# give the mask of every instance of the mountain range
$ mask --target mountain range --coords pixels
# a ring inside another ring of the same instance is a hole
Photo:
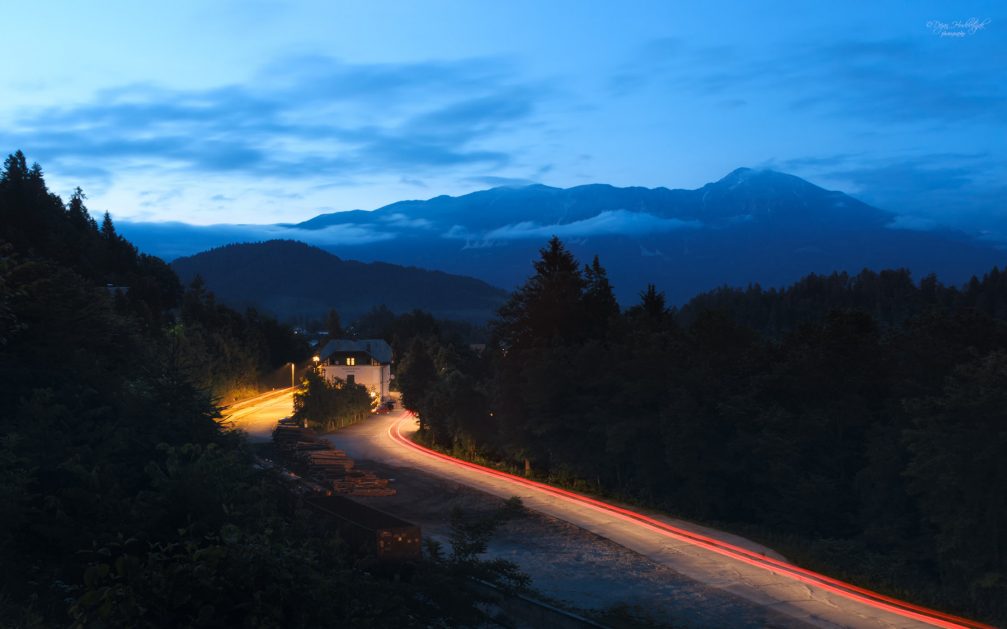
[[[171,266],[186,285],[198,274],[220,302],[235,308],[253,307],[270,312],[284,320],[315,319],[322,320],[328,309],[335,308],[347,323],[379,305],[384,304],[396,313],[419,308],[441,318],[481,323],[489,319],[506,298],[506,292],[479,280],[445,273],[383,263],[365,263],[342,259],[320,249],[295,241],[274,240],[261,243],[228,245],[174,260]]]
[[[934,272],[945,282],[958,283],[1007,260],[1003,246],[944,228],[910,229],[894,213],[870,206],[842,192],[827,190],[797,177],[775,171],[741,168],[696,190],[588,185],[564,189],[540,185],[495,188],[460,196],[397,202],[372,211],[359,210],[324,214],[298,224],[191,226],[178,224],[120,223],[120,229],[145,251],[171,258],[187,247],[281,237],[310,242],[345,258],[401,264],[472,276],[509,291],[532,274],[531,262],[551,235],[558,235],[583,263],[598,254],[623,305],[633,304],[648,282],[656,284],[672,303],[682,303],[695,294],[722,285],[782,286],[812,272],[858,271],[864,268],[909,268],[917,277]]]

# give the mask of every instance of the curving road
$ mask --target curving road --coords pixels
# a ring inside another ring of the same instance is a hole
[[[330,439],[354,458],[367,459],[401,467],[411,467],[501,497],[519,496],[527,507],[571,523],[617,543],[707,585],[717,587],[757,605],[765,606],[812,626],[867,628],[959,627],[990,628],[982,624],[889,598],[789,564],[771,551],[734,536],[656,514],[604,502],[445,456],[417,445],[410,438],[417,428],[415,419],[403,410],[387,415],[377,416],[349,429],[330,435]]]
[[[279,419],[290,416],[293,409],[293,388],[288,388],[266,393],[234,404],[224,408],[222,412],[222,424],[230,429],[239,430],[245,433],[250,442],[262,442],[269,441],[273,430],[276,426]]]
[[[527,508],[553,516],[599,535],[693,579],[812,626],[866,628],[962,627],[992,629],[985,625],[900,601],[794,566],[775,553],[742,538],[657,514],[609,503],[455,459],[414,444],[410,438],[417,428],[415,418],[403,410],[378,416],[328,437],[353,458],[373,460],[398,467],[412,468],[501,497],[520,496]],[[225,410],[225,422],[247,433],[253,441],[267,440],[277,420],[292,413],[292,390],[283,390],[248,400]]]

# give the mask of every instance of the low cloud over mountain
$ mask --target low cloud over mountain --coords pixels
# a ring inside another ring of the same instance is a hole
[[[349,258],[404,264],[474,276],[506,289],[519,285],[529,273],[538,248],[553,234],[560,236],[583,262],[598,254],[623,302],[632,302],[649,281],[654,283],[676,302],[718,285],[785,284],[811,272],[904,266],[919,275],[936,271],[945,281],[959,282],[1007,259],[1001,248],[929,222],[921,223],[871,206],[840,192],[826,190],[799,178],[774,171],[742,168],[696,190],[621,188],[598,184],[562,189],[539,185],[499,187],[458,197],[441,196],[424,201],[403,201],[374,210],[331,213],[294,225],[224,225],[197,227],[180,224],[122,223],[122,231],[149,252],[170,258],[229,242],[289,238],[311,243]]]

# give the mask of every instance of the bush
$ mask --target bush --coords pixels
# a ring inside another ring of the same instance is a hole
[[[365,386],[354,384],[349,384],[337,378],[331,383],[316,372],[309,370],[294,398],[294,417],[305,421],[306,425],[317,430],[329,431],[354,424],[366,418],[372,407],[372,400]]]

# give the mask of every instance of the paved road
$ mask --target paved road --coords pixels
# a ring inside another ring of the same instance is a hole
[[[650,512],[626,511],[617,506],[584,499],[522,479],[482,469],[424,451],[408,439],[416,429],[415,418],[400,410],[390,414],[376,416],[361,424],[329,436],[337,445],[355,459],[368,459],[400,467],[412,468],[501,497],[520,496],[528,508],[561,519],[612,541],[695,580],[802,623],[820,627],[884,628],[947,627],[982,627],[977,623],[937,617],[925,617],[925,613],[910,608],[896,611],[849,597],[849,589],[823,582],[786,563],[772,551],[740,538]],[[292,392],[288,390],[266,395],[231,407],[224,415],[234,428],[245,431],[253,442],[268,440],[277,420],[292,413]],[[766,566],[766,561],[779,563]]]
[[[810,625],[822,627],[893,628],[982,626],[978,624],[939,618],[920,619],[922,614],[911,609],[899,612],[883,609],[832,590],[841,589],[808,577],[797,568],[781,563],[769,570],[760,560],[763,552],[772,560],[773,553],[745,540],[652,513],[643,521],[615,510],[562,495],[519,479],[496,475],[435,456],[409,445],[408,438],[416,429],[416,421],[405,412],[377,416],[352,429],[334,434],[330,438],[351,456],[419,470],[502,497],[520,496],[528,508],[559,518],[617,543],[691,578]],[[684,538],[691,534],[715,538],[715,543],[739,549],[735,555],[727,554],[710,544]],[[664,526],[687,534],[671,534]]]
[[[271,440],[271,434],[279,419],[290,416],[293,410],[293,403],[292,388],[264,394],[255,398],[237,403],[226,408],[223,413],[223,423],[234,429],[244,431],[251,442],[262,442]]]

